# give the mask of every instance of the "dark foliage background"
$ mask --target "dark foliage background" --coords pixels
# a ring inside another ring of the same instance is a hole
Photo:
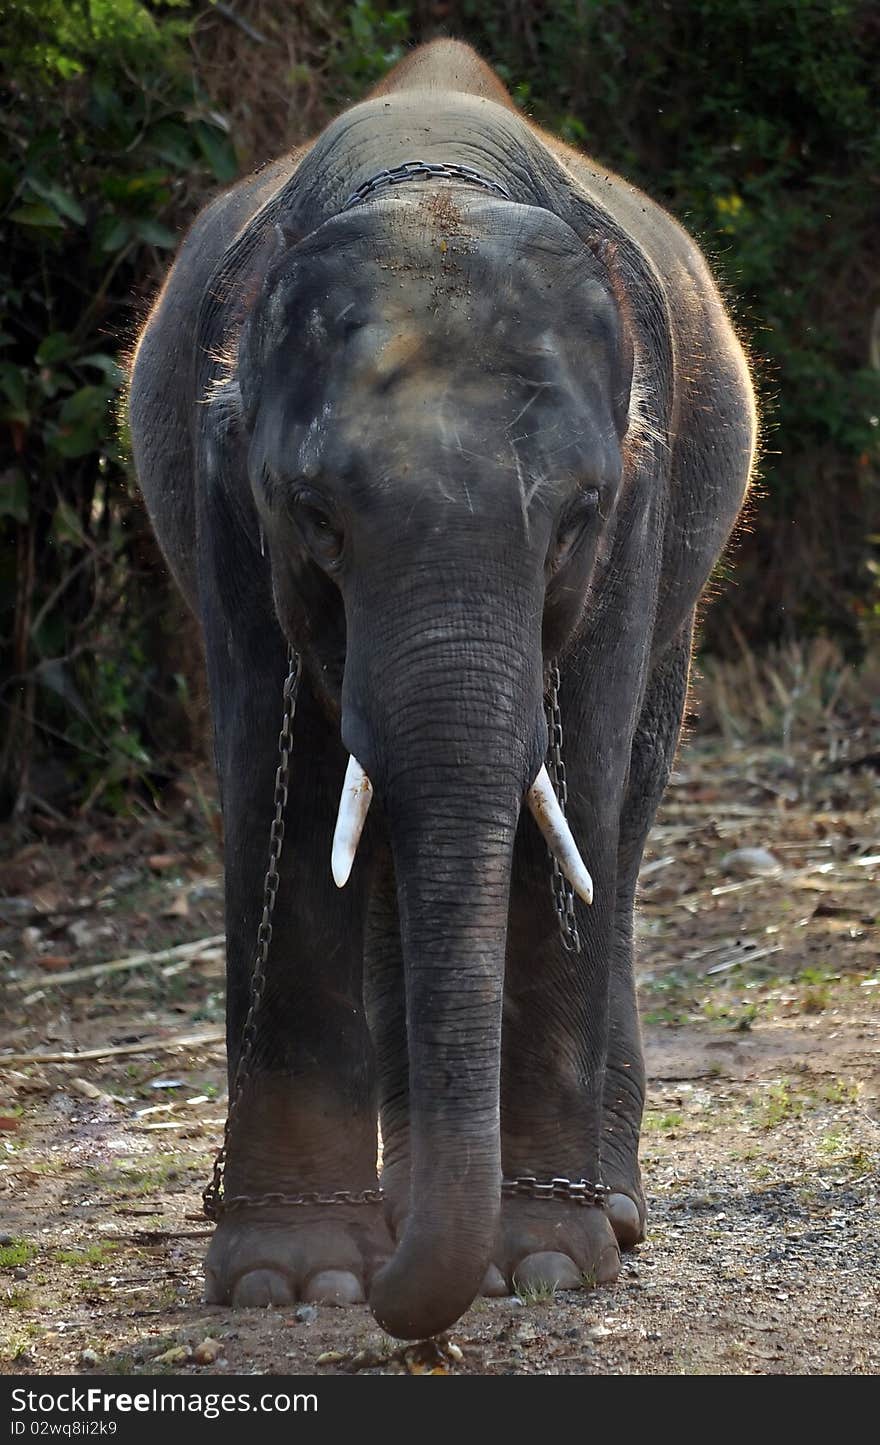
[[[447,33],[469,40],[496,66],[525,112],[644,186],[698,235],[724,284],[755,362],[765,421],[764,461],[749,520],[729,558],[722,602],[707,616],[703,646],[714,651],[826,632],[854,662],[880,640],[878,481],[880,477],[880,304],[878,270],[880,7],[874,0],[424,0],[393,7],[376,0],[201,0],[8,0],[0,26],[3,122],[0,186],[3,244],[0,256],[0,809],[126,806],[137,793],[157,786],[181,749],[197,744],[199,710],[183,678],[198,672],[198,644],[165,578],[133,482],[118,419],[126,353],[183,228],[211,191],[318,129],[337,108],[358,97],[413,43]]]

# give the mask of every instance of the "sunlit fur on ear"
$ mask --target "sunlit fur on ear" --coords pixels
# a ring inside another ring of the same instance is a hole
[[[213,355],[212,359],[223,369],[210,382],[202,403],[210,408],[217,425],[223,431],[229,430],[232,426],[240,423],[243,418],[243,402],[237,374],[237,345],[229,345]]]
[[[594,233],[585,237],[588,248],[604,268],[607,281],[618,307],[622,331],[622,342],[632,358],[632,375],[622,450],[625,471],[629,472],[639,465],[650,465],[658,448],[668,448],[668,439],[651,418],[655,414],[654,391],[638,341],[639,330],[633,314],[631,288],[627,282],[619,249],[617,243]]]
[[[653,407],[653,393],[643,360],[636,346],[626,428],[622,449],[625,471],[651,463],[658,448],[668,449],[669,443],[667,436],[658,428],[652,419]]]

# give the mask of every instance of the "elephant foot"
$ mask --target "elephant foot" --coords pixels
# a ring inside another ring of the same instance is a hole
[[[206,1260],[205,1303],[247,1307],[287,1306],[298,1300],[340,1306],[364,1303],[372,1276],[392,1252],[391,1239],[380,1211],[369,1206],[327,1206],[301,1206],[294,1210],[238,1211],[222,1218],[211,1241]]]
[[[492,1262],[485,1275],[481,1292],[486,1296],[590,1288],[611,1283],[618,1277],[620,1263],[620,1252],[609,1214],[602,1210],[564,1203],[523,1200],[504,1201]]]

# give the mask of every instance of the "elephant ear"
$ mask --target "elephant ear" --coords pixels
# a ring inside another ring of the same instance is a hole
[[[630,421],[633,398],[637,330],[631,292],[627,285],[617,241],[594,232],[586,237],[587,247],[602,267],[607,285],[615,301],[620,319],[619,347],[612,396],[614,418],[619,434],[624,436]]]
[[[278,323],[278,288],[285,265],[298,238],[283,223],[276,221],[264,228],[247,273],[232,305],[230,320],[232,346],[227,348],[226,357],[234,370],[236,384],[241,400],[242,419],[248,430],[252,429],[260,401],[264,361]]]

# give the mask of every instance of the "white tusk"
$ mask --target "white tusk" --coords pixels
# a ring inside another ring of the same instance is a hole
[[[579,896],[588,904],[593,904],[593,882],[583,862],[550,780],[546,766],[542,767],[527,795],[528,806],[551,852],[558,862],[563,872]]]
[[[331,863],[333,878],[338,888],[344,887],[349,878],[372,798],[373,788],[364,770],[354,757],[350,755],[342,790],[332,848]]]

